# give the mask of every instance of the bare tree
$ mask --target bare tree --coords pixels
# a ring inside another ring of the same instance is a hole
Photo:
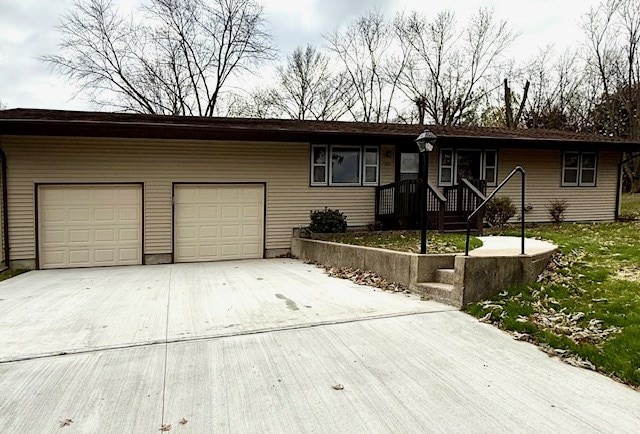
[[[640,46],[640,0],[606,0],[597,7],[591,9],[582,22],[586,38],[587,60],[591,77],[596,89],[594,107],[591,114],[594,130],[604,134],[640,139],[640,54],[638,50]],[[627,163],[624,168],[626,183],[632,191],[640,191],[640,157]]]
[[[581,130],[586,128],[591,107],[589,101],[584,98],[589,92],[589,82],[584,80],[584,63],[579,59],[575,50],[568,50],[559,56],[555,56],[552,47],[546,47],[540,51],[539,55],[530,62],[524,74],[531,83],[531,90],[525,103],[524,117],[523,122],[528,128],[546,128],[570,130]]]
[[[262,8],[253,0],[147,0],[143,7],[144,20],[119,15],[111,0],[78,0],[73,8],[63,19],[58,29],[62,35],[59,54],[42,58],[64,76],[77,82],[83,91],[89,92],[91,100],[99,105],[135,112],[161,114],[213,116],[223,87],[231,77],[274,55],[270,36],[265,29]]]
[[[8,108],[8,107],[0,98],[0,110],[4,110]]]
[[[355,99],[355,104],[347,103],[351,117],[356,121],[373,122],[389,122],[392,118],[393,104],[396,98],[401,73],[406,63],[406,57],[403,50],[398,51],[393,49],[395,39],[393,29],[380,12],[374,11],[368,11],[342,32],[338,31],[325,36],[329,50],[334,53],[339,60],[346,73],[346,79]],[[401,53],[394,57],[393,52]]]
[[[487,95],[500,87],[499,73],[501,56],[515,38],[514,34],[507,26],[505,21],[496,22],[491,11],[486,9],[480,9],[472,18],[465,28],[459,31],[453,12],[441,12],[432,20],[416,12],[396,18],[395,28],[402,45],[410,55],[409,61],[400,76],[401,89],[407,97],[420,106],[428,118],[437,124],[453,125],[465,122],[470,116],[474,117],[480,102],[486,99]]]
[[[339,119],[353,106],[352,85],[344,72],[335,72],[331,66],[329,57],[310,45],[305,48],[298,47],[287,58],[286,65],[279,67],[277,71],[277,83],[270,93],[272,103],[282,116],[294,119],[333,120]]]

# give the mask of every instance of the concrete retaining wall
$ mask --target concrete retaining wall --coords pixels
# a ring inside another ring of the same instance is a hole
[[[547,265],[553,251],[531,256],[468,256],[449,254],[436,255],[430,254],[424,255],[317,240],[293,237],[291,255],[303,260],[317,262],[324,265],[339,267],[348,267],[372,271],[387,279],[404,285],[413,290],[430,295],[428,287],[418,285],[422,283],[434,282],[437,269],[454,268],[454,280],[452,289],[446,298],[440,294],[434,298],[460,308],[467,304],[488,298],[512,286],[534,282]]]
[[[292,255],[303,260],[314,261],[324,265],[340,267],[349,267],[372,271],[387,279],[404,285],[411,288],[418,282],[432,280],[437,268],[453,268],[455,255],[451,254],[435,255],[422,255],[375,248],[351,245],[332,242],[299,238],[292,238]]]

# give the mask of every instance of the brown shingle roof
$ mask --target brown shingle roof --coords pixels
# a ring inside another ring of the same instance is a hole
[[[150,138],[198,139],[286,141],[290,142],[327,140],[346,141],[365,140],[369,143],[411,143],[425,127],[420,125],[370,123],[331,121],[308,121],[277,119],[231,118],[217,118],[116,113],[26,109],[0,110],[0,134]],[[587,145],[620,149],[640,149],[640,143],[607,136],[553,130],[531,129],[514,129],[460,126],[433,126],[427,126],[437,137],[440,144],[469,144],[472,140],[477,145],[479,138],[482,142],[491,141],[495,145],[515,147],[543,146],[547,147]]]

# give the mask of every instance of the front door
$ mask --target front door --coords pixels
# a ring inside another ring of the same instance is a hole
[[[474,183],[481,179],[481,161],[482,151],[478,150],[457,150],[456,179],[457,183],[460,183],[461,179],[465,178]]]

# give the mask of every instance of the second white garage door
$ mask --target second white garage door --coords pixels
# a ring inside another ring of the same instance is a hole
[[[264,185],[258,184],[177,184],[174,193],[175,204],[174,235],[174,262],[192,262],[258,258],[263,258],[264,232]]]

